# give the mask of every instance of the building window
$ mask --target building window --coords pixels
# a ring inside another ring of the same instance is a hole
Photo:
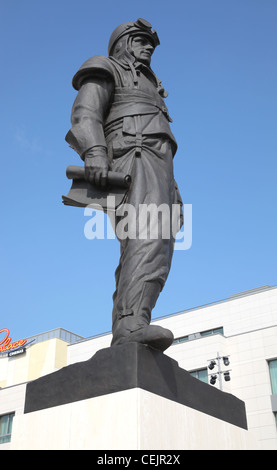
[[[204,369],[200,369],[195,371],[191,371],[190,374],[194,377],[198,379],[203,382],[208,383],[208,372],[206,368]]]
[[[277,359],[275,360],[273,360],[269,361],[269,369],[271,382],[272,392],[273,394],[277,394]]]
[[[223,335],[223,327],[219,327],[221,328],[216,328],[209,330],[201,332],[200,333],[201,336],[207,336],[215,334],[219,334]]]
[[[0,416],[0,444],[10,442],[11,438],[12,426],[13,418],[15,414],[16,413],[12,413],[6,415]]]
[[[184,336],[182,337],[176,338],[173,342],[173,344],[178,344],[189,340],[189,336]]]
[[[174,339],[173,344],[177,344],[181,343],[195,339],[199,339],[199,338],[216,334],[220,334],[223,335],[223,327],[218,327],[220,328],[216,328],[209,330],[208,330],[201,332],[194,333],[186,336],[184,336]]]

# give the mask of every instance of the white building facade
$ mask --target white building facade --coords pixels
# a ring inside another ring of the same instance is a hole
[[[184,368],[198,378],[237,397],[245,402],[249,432],[255,435],[258,450],[277,450],[277,287],[266,286],[235,295],[227,299],[155,320],[154,323],[170,329],[174,335],[174,344],[164,353],[177,361],[180,367]],[[0,357],[0,421],[0,450],[9,449],[13,438],[12,429],[12,421],[14,414],[22,414],[24,409],[25,389],[28,381],[59,369],[60,367],[89,359],[100,349],[110,347],[111,337],[110,333],[91,338],[82,338],[68,332],[67,336],[54,334],[47,340],[47,332],[44,347],[40,343],[40,366],[34,362],[34,348],[39,346],[33,344],[26,348],[25,355],[14,355],[10,357]],[[15,370],[20,370],[20,374],[15,374]],[[43,360],[43,347],[46,355]]]

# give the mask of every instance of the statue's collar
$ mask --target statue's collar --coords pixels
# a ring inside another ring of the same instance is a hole
[[[138,61],[132,56],[128,54],[125,58],[124,56],[120,58],[120,60],[110,56],[110,59],[120,65],[124,69],[132,72],[134,80],[134,83],[137,83],[137,72],[141,72],[156,84],[159,93],[163,98],[167,97],[168,93],[164,89],[161,82],[150,67]]]

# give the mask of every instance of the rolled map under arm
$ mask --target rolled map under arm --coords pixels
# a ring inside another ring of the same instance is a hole
[[[122,187],[125,188],[129,188],[131,183],[131,176],[122,174],[123,173],[109,171],[107,177],[107,182],[112,186]],[[66,175],[68,179],[85,179],[85,171],[84,167],[83,167],[71,165],[67,167],[66,171]]]

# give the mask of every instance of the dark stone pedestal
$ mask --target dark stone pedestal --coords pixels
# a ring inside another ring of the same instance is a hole
[[[130,343],[125,345],[106,348],[98,351],[90,360],[73,364],[63,368],[55,372],[28,383],[27,387],[24,413],[27,413],[113,393],[128,390],[134,388],[139,388],[219,419],[247,430],[246,412],[244,402],[230,394],[221,391],[192,377],[188,372],[178,366],[177,362],[159,351],[137,343]]]

